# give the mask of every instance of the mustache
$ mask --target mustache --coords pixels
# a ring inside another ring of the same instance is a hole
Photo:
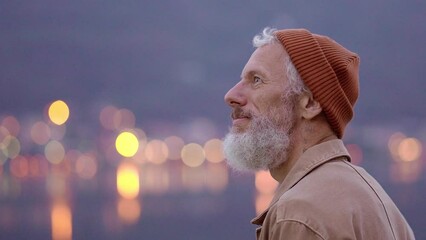
[[[253,117],[253,113],[251,111],[247,110],[247,111],[242,109],[241,107],[235,107],[232,112],[231,114],[231,118],[233,119],[244,118],[251,118]]]

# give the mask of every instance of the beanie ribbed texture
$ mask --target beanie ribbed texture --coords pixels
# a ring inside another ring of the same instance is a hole
[[[358,97],[359,85],[358,87],[359,71],[359,58],[357,54],[346,49],[328,37],[314,34],[304,29],[288,29],[276,31],[275,34],[285,49],[305,84],[313,94],[314,99],[319,102],[331,127],[338,137],[342,138],[346,126],[353,116],[353,107]]]

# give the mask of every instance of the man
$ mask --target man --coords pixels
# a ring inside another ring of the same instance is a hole
[[[346,126],[352,118],[354,105],[358,96],[358,76],[359,56],[327,37],[314,34],[304,29],[277,30],[266,28],[261,35],[255,37],[252,42],[256,48],[242,71],[241,79],[225,96],[225,100],[232,109],[233,124],[229,134],[224,139],[224,150],[229,164],[237,170],[269,170],[273,178],[280,183],[275,195],[268,209],[251,222],[261,226],[256,230],[258,239],[394,239],[415,239],[412,230],[393,202],[378,183],[365,170],[350,163],[350,157],[341,139]]]

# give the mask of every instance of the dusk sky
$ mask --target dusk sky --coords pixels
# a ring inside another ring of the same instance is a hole
[[[241,71],[253,51],[251,39],[265,27],[284,28],[305,28],[315,33],[329,36],[360,56],[360,95],[355,110],[355,117],[344,140],[362,147],[365,157],[380,157],[376,160],[363,159],[364,167],[380,179],[396,197],[404,186],[413,190],[407,192],[418,197],[411,203],[408,196],[402,196],[398,201],[420,240],[426,238],[426,231],[420,228],[420,217],[409,205],[421,201],[418,212],[426,214],[426,202],[418,199],[425,194],[426,181],[424,174],[426,159],[426,113],[424,105],[426,101],[426,46],[426,1],[349,1],[282,1],[260,1],[256,0],[216,1],[178,0],[148,1],[77,0],[69,1],[42,0],[28,1],[2,1],[0,3],[0,120],[12,115],[20,124],[21,155],[43,154],[43,147],[25,143],[28,133],[35,122],[46,121],[46,110],[53,101],[60,99],[68,103],[70,114],[63,143],[80,151],[101,146],[99,135],[106,136],[99,121],[101,111],[107,106],[128,110],[134,114],[135,127],[143,129],[149,138],[165,138],[172,135],[180,136],[185,142],[197,142],[201,144],[212,138],[222,139],[228,130],[230,109],[223,101],[224,94],[239,80]],[[388,151],[387,141],[394,132],[402,132],[405,136],[417,139],[424,147],[418,158],[420,162],[418,176],[407,185],[386,181],[390,155],[379,154]],[[232,196],[230,189],[251,185],[252,175],[235,176],[230,172],[230,182],[220,201],[230,201],[236,205],[252,192]],[[231,212],[240,226],[250,226],[249,221],[254,212]],[[223,239],[243,239],[255,235],[247,228],[240,234],[216,235]],[[0,187],[0,205],[6,203],[13,207],[13,199],[3,196]],[[150,236],[135,230],[131,235],[113,235],[123,237]],[[205,213],[210,224],[223,216],[208,217],[210,213]],[[5,239],[14,239],[11,234],[19,230],[12,229]],[[94,238],[103,239],[106,235],[92,233]],[[180,212],[170,219],[179,221]],[[8,173],[7,167],[3,167],[0,172]],[[385,167],[380,168],[381,162],[386,162]],[[156,223],[164,224],[160,217]],[[45,237],[44,232],[35,236]],[[17,199],[30,193],[22,193]],[[0,228],[4,226],[0,216]],[[179,229],[172,232],[180,235]]]

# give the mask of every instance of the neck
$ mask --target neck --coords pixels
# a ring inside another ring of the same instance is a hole
[[[294,134],[291,139],[292,143],[290,152],[289,152],[287,160],[282,164],[276,168],[269,170],[273,178],[280,183],[284,180],[297,161],[304,152],[308,149],[323,142],[325,142],[333,139],[337,139],[337,137],[327,124],[327,128],[321,128],[325,126],[314,126],[310,128],[315,129],[322,129],[324,130],[308,131],[303,131],[299,134]]]

